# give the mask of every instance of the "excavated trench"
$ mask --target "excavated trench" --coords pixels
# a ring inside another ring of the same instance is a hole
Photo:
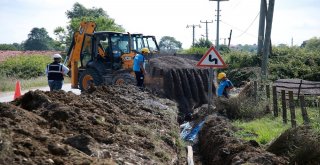
[[[150,75],[147,82],[148,86],[155,90],[160,91],[166,97],[177,102],[180,114],[179,116],[185,118],[180,118],[179,123],[185,121],[188,114],[192,113],[192,124],[195,129],[200,122],[205,122],[199,134],[198,142],[194,143],[195,150],[194,153],[196,164],[215,164],[219,165],[228,164],[288,164],[287,158],[276,155],[266,151],[260,147],[258,143],[254,141],[246,142],[234,137],[234,132],[237,130],[231,126],[228,118],[233,118],[237,116],[239,111],[240,103],[241,102],[251,98],[253,89],[253,85],[250,83],[243,89],[237,98],[223,101],[215,97],[216,108],[209,112],[204,104],[208,104],[208,90],[209,70],[196,68],[196,61],[191,59],[174,56],[165,56],[149,60],[148,70]],[[213,95],[217,89],[213,85]]]
[[[166,97],[177,102],[179,106],[179,111],[182,115],[186,115],[193,112],[193,108],[194,109],[208,102],[207,94],[208,92],[208,81],[209,79],[208,74],[209,70],[196,68],[196,61],[179,57],[173,56],[166,56],[157,58],[150,59],[148,64],[147,71],[149,74],[149,78],[146,78],[146,85],[151,89],[159,92]],[[215,93],[215,86],[213,86],[213,93]]]

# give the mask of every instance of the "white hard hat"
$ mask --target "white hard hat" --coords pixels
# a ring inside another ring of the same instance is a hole
[[[53,57],[53,59],[57,59],[58,58],[62,59],[62,56],[59,54],[54,54]]]

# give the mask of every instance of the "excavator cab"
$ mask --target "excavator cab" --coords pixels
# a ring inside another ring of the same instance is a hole
[[[133,33],[132,35],[131,33],[132,43],[132,49],[137,52],[141,53],[140,50],[145,47],[145,45],[143,41],[143,35],[139,33]]]
[[[161,53],[160,52],[160,50],[157,42],[155,36],[147,35],[148,36],[143,36],[143,40],[145,47],[147,47],[150,51],[150,52],[152,55],[157,54]]]
[[[94,32],[93,35],[87,35],[91,37],[91,53],[87,54],[91,56],[90,58],[82,58],[81,63],[86,63],[82,70],[79,68],[79,87],[81,90],[85,90],[89,88],[91,84],[98,85],[104,84],[108,85],[121,84],[135,84],[135,79],[131,72],[132,72],[133,58],[135,54],[131,52],[130,34],[126,34],[118,32],[103,31],[101,32]],[[82,61],[86,59],[91,59],[88,61]]]
[[[92,37],[93,48],[92,60],[95,61],[101,61],[108,66],[106,66],[106,67],[113,70],[118,70],[122,68],[123,61],[122,58],[128,54],[130,54],[130,44],[129,42],[130,40],[128,35],[118,32],[109,32],[105,31],[103,32],[95,32]]]

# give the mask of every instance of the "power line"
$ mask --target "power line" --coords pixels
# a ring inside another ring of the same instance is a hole
[[[253,34],[245,32],[245,30],[243,30],[237,27],[223,21],[220,21],[223,23],[233,28],[234,29],[238,30],[239,31],[247,33],[246,34],[251,36],[252,37],[256,38],[257,36]],[[236,36],[235,38],[237,38]]]
[[[242,2],[242,0],[238,0],[236,4],[232,7],[232,10],[239,6]]]
[[[248,30],[253,24],[259,15],[260,13],[259,11],[258,13],[254,19],[251,23],[246,29],[243,33],[236,37],[240,37],[241,36],[248,31]]]

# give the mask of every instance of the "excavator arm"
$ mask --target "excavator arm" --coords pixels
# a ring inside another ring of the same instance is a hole
[[[88,34],[93,34],[95,30],[96,26],[97,25],[93,22],[82,22],[81,21],[79,30],[74,33],[72,42],[69,48],[65,62],[70,69],[71,75],[71,87],[74,88],[78,88],[78,71],[79,73],[78,67],[78,63],[80,60],[81,53],[83,49],[87,47],[90,42],[91,41],[87,41],[85,35]]]

